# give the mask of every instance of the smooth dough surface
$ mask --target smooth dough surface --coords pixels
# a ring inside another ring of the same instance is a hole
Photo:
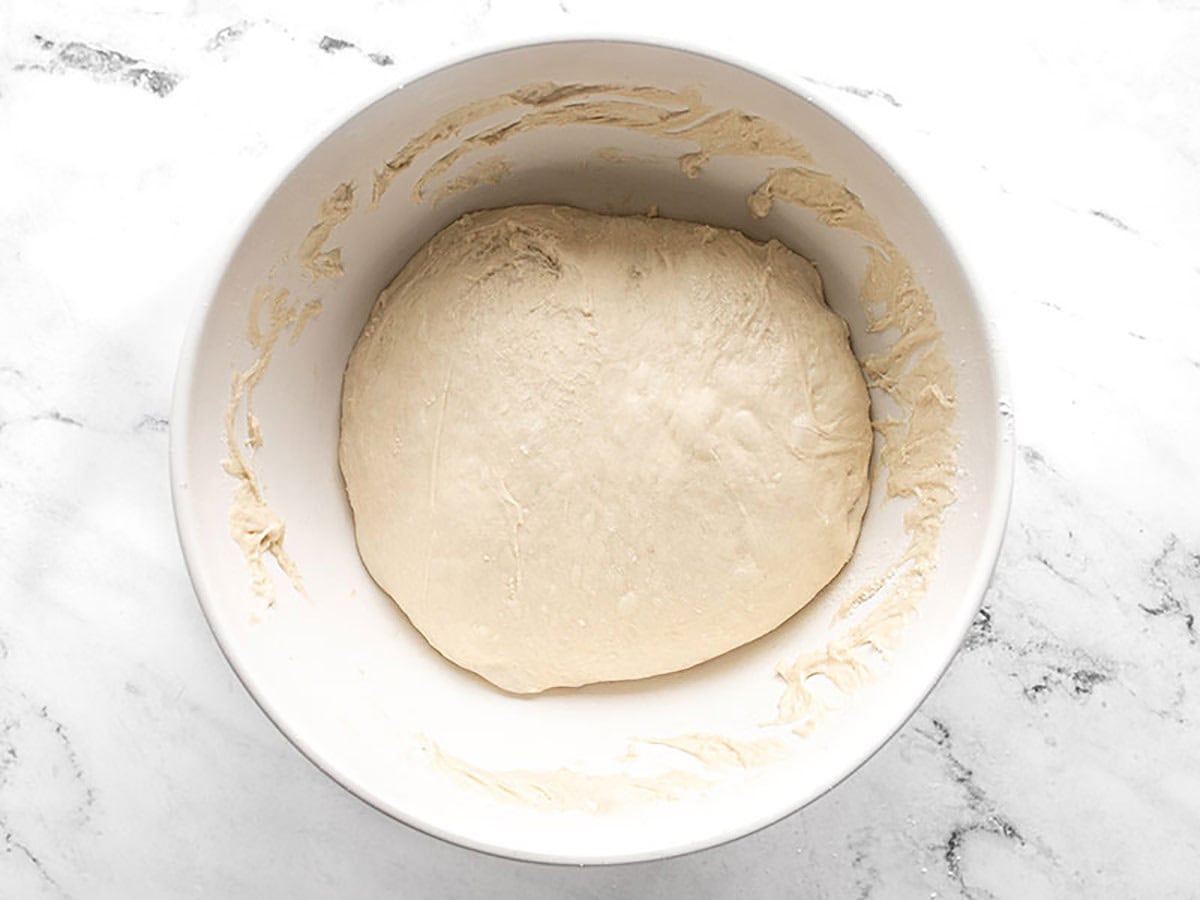
[[[354,515],[358,549],[369,572],[439,652],[504,689],[519,692],[649,676],[690,667],[767,633],[799,610],[841,569],[854,549],[867,499],[871,438],[867,391],[843,321],[825,305],[813,265],[777,242],[759,244],[734,231],[660,218],[616,217],[543,204],[486,211],[459,218],[420,249],[380,297],[349,361],[344,383],[340,460]]]

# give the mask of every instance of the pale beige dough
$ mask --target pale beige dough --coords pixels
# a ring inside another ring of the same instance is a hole
[[[871,438],[867,391],[843,321],[826,307],[813,265],[777,242],[757,243],[736,232],[668,219],[606,216],[565,207],[525,206],[474,213],[457,220],[420,249],[381,296],[350,358],[344,382],[340,460],[354,514],[359,550],[369,572],[438,651],[504,689],[519,692],[649,676],[690,667],[767,633],[799,610],[841,569],[854,549],[867,499]]]

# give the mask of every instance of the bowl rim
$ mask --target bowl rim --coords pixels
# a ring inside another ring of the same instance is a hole
[[[202,612],[219,649],[246,692],[272,724],[301,755],[348,793],[399,823],[453,845],[500,858],[543,864],[568,865],[614,865],[673,858],[721,846],[765,829],[815,802],[854,774],[887,745],[917,711],[948,670],[978,612],[998,562],[1011,505],[1016,445],[1007,359],[998,338],[993,305],[982,289],[969,257],[947,226],[935,193],[925,191],[916,177],[876,143],[872,136],[847,121],[794,77],[762,68],[749,61],[711,47],[636,33],[605,32],[570,33],[486,42],[445,55],[438,61],[415,69],[370,96],[332,114],[315,131],[315,137],[279,169],[280,173],[241,215],[231,238],[215,256],[207,277],[202,277],[197,303],[188,323],[173,384],[168,452],[173,512],[185,566]],[[787,90],[848,131],[879,159],[916,198],[952,254],[979,314],[989,371],[998,398],[994,488],[995,497],[964,594],[966,599],[953,623],[954,641],[946,641],[926,682],[912,696],[911,703],[882,718],[876,738],[853,755],[841,773],[822,782],[804,799],[790,798],[761,813],[748,825],[714,830],[712,836],[619,855],[569,855],[494,844],[452,832],[390,804],[322,757],[257,688],[253,675],[239,659],[230,637],[214,619],[210,597],[214,594],[200,563],[200,547],[187,477],[189,451],[188,412],[206,322],[224,274],[264,208],[294,170],[341,127],[384,98],[420,80],[466,62],[518,50],[570,44],[621,44],[680,52],[732,66]]]

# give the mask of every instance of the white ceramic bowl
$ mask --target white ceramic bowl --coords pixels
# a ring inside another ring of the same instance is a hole
[[[977,295],[943,227],[885,158],[798,89],[700,53],[640,43],[599,40],[520,46],[456,62],[387,93],[324,138],[286,174],[239,235],[194,324],[180,364],[171,434],[172,480],[181,543],[200,601],[226,657],[263,710],[307,757],[356,795],[406,823],[469,847],[531,860],[582,863],[651,859],[710,846],[767,825],[817,797],[859,766],[905,722],[946,668],[976,612],[998,552],[1010,493],[1012,442],[996,350]],[[613,212],[642,212],[655,203],[662,215],[738,228],[757,238],[778,237],[819,264],[830,304],[850,322],[856,349],[878,346],[879,335],[867,335],[857,293],[864,266],[861,240],[792,208],[755,220],[745,197],[776,161],[745,156],[716,159],[693,181],[674,163],[682,148],[606,125],[545,129],[504,146],[508,177],[418,204],[409,194],[413,176],[452,145],[445,143],[401,174],[376,209],[369,203],[374,172],[406,142],[452,108],[536,82],[649,85],[698,91],[712,107],[748,110],[781,125],[811,149],[816,166],[844,178],[908,258],[932,298],[958,380],[958,500],[946,513],[935,578],[886,665],[770,765],[709,770],[688,755],[635,740],[696,733],[747,734],[773,716],[781,685],[772,673],[777,663],[822,645],[835,604],[903,545],[898,504],[885,502],[878,479],[856,557],[830,590],[780,629],[737,651],[678,675],[521,698],[505,694],[441,659],[370,579],[359,561],[336,455],[343,367],[375,298],[416,248],[465,210],[528,202],[561,202]],[[247,309],[257,288],[287,288],[298,302],[319,298],[324,307],[295,343],[279,340],[253,401],[265,441],[253,458],[268,503],[287,523],[286,544],[309,594],[297,594],[272,567],[278,598],[271,608],[251,590],[247,564],[229,534],[233,480],[223,470],[225,416],[234,375],[258,356],[246,339]],[[434,747],[483,771],[515,772],[654,773],[663,768],[700,774],[714,783],[706,790],[589,812],[588,802],[510,800],[447,771]],[[357,185],[356,209],[323,246],[341,248],[344,276],[315,280],[296,262],[322,200],[342,181]]]

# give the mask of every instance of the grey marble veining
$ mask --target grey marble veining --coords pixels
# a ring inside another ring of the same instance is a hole
[[[114,9],[57,1],[7,4],[0,13],[0,596],[0,897],[58,898],[187,896],[626,897],[1192,897],[1200,891],[1200,515],[1200,414],[1200,7],[1190,3],[1018,2],[988,12],[968,4],[854,2],[797,8],[748,1],[736,10],[618,1],[294,4],[278,0],[155,0]],[[326,123],[405,75],[478,46],[523,38],[630,29],[744,58],[788,76],[869,134],[929,191],[968,254],[1010,353],[1019,454],[1011,522],[985,604],[951,669],[907,726],[848,781],[798,814],[741,841],[685,858],[607,869],[548,868],[471,854],[398,825],[342,792],[292,750],[246,696],[217,650],[193,597],[176,542],[165,470],[171,379],[201,273],[264,184]]]
[[[168,95],[178,84],[179,76],[167,70],[150,67],[142,61],[117,51],[74,41],[58,43],[39,34],[33,34],[33,41],[41,52],[34,61],[18,64],[17,68],[54,73],[66,70],[75,70],[89,73],[98,80],[123,82],[147,90],[160,97]]]

